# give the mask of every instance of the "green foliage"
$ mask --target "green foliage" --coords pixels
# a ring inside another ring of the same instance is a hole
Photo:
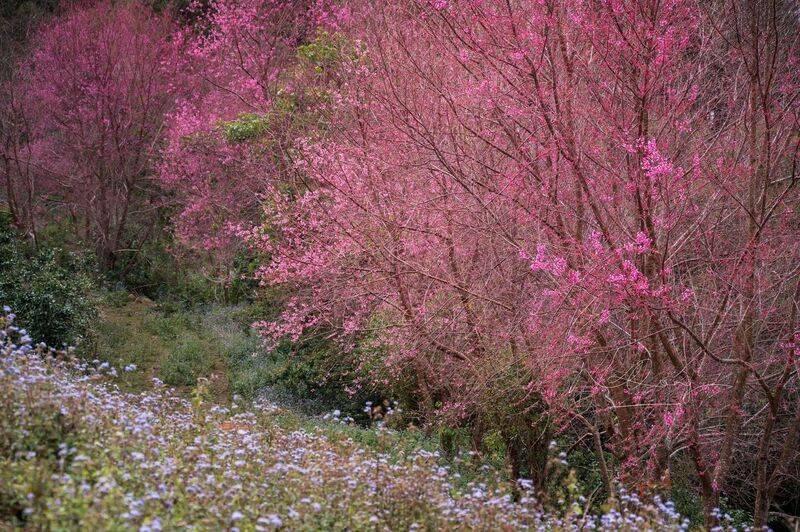
[[[96,315],[96,308],[91,293],[93,282],[87,273],[88,265],[84,258],[57,248],[31,249],[9,226],[8,218],[4,216],[0,220],[0,304],[9,305],[18,316],[18,323],[27,329],[34,340],[54,345],[78,342],[86,333]]]
[[[266,359],[257,349],[255,339],[248,338],[240,341],[235,345],[230,346],[227,353],[227,368],[231,391],[249,399],[254,399],[262,389],[274,382],[274,377],[271,366]]]
[[[319,353],[320,345],[316,350],[310,345],[294,344],[287,341],[281,343],[268,354],[259,353],[252,344],[244,343],[232,347],[229,352],[228,368],[231,385],[233,391],[249,399],[255,398],[258,392],[268,387],[274,387],[299,397],[312,397],[323,373],[320,366],[314,364],[315,359],[323,357]]]
[[[702,501],[698,494],[696,487],[692,485],[691,480],[694,476],[694,467],[687,456],[683,455],[678,455],[672,462],[670,466],[670,473],[672,481],[670,497],[675,504],[676,508],[681,514],[687,516],[693,523],[702,523],[704,518]]]
[[[297,99],[294,94],[281,91],[280,90],[272,105],[271,114],[278,119],[282,119],[297,111]]]
[[[591,442],[587,440],[584,445],[571,446],[575,439],[569,438],[560,438],[558,448],[563,449],[571,448],[572,449],[567,458],[567,466],[570,471],[574,471],[574,480],[582,492],[597,494],[594,501],[598,504],[603,502],[609,495],[602,490],[603,482],[600,472],[600,467],[597,456],[593,448],[590,448]],[[613,459],[610,453],[606,453],[606,457],[607,463],[613,464]],[[551,488],[553,479],[549,479],[551,482]]]
[[[198,378],[210,373],[213,366],[213,358],[209,351],[211,347],[195,335],[187,334],[179,339],[176,348],[169,353],[161,368],[161,378],[165,383],[176,386],[193,386],[197,384]]]
[[[367,417],[363,411],[365,401],[372,400],[381,395],[377,390],[352,385],[357,375],[352,360],[344,355],[336,344],[326,339],[324,332],[316,331],[295,342],[283,340],[268,353],[258,348],[258,339],[254,337],[228,349],[228,377],[232,391],[248,399],[253,399],[265,392],[272,398],[291,404],[296,408],[308,413],[316,413],[337,409],[361,422],[367,423]],[[358,389],[357,393],[351,394],[346,392],[348,388]]]
[[[269,118],[263,115],[249,113],[240,115],[236,120],[223,123],[222,128],[225,139],[230,143],[238,143],[256,139],[266,133],[269,129]]]
[[[243,278],[242,274],[254,267],[252,258],[243,253],[237,254],[232,264],[224,265],[231,270],[224,279],[217,279],[212,275],[206,275],[201,265],[207,264],[197,257],[183,257],[173,253],[176,246],[171,232],[166,228],[170,221],[168,212],[161,211],[153,214],[158,217],[151,231],[155,234],[139,249],[127,249],[116,252],[115,268],[103,271],[96,283],[116,292],[122,293],[128,291],[185,309],[197,307],[212,302],[233,303],[246,300],[253,291],[253,283]],[[96,272],[100,270],[93,252],[87,252],[92,246],[81,240],[79,227],[68,220],[59,220],[59,223],[49,223],[40,229],[37,236],[42,248],[65,248],[81,258],[81,268],[88,272]],[[136,230],[142,232],[142,227]]]
[[[693,481],[696,477],[694,466],[687,454],[678,454],[671,461],[670,467],[671,489],[668,495],[675,505],[676,510],[698,526],[704,522],[703,502],[699,494],[697,486],[693,485]],[[720,514],[731,516],[730,524],[740,530],[746,529],[752,526],[753,518],[746,510],[732,506],[726,497],[722,496],[719,502]]]
[[[90,341],[81,346],[78,353],[85,359],[96,359],[108,362],[119,369],[134,364],[137,370],[130,372],[121,371],[115,380],[126,391],[140,391],[149,387],[151,378],[156,377],[174,386],[193,386],[202,378],[209,379],[209,389],[217,401],[228,400],[228,388],[225,372],[228,345],[249,337],[241,325],[249,319],[243,311],[244,307],[221,307],[211,305],[194,309],[185,309],[180,305],[157,303],[143,296],[135,296],[122,290],[102,293],[100,318]]]
[[[109,285],[117,289],[124,289],[157,301],[163,306],[169,306],[175,309],[196,309],[211,303],[234,304],[249,300],[252,296],[255,284],[246,274],[256,267],[253,258],[243,251],[235,255],[232,262],[224,265],[225,272],[206,272],[208,264],[204,257],[190,256],[178,256],[174,253],[175,243],[168,232],[164,232],[160,238],[150,240],[144,248],[133,257],[129,267],[123,272],[112,272],[108,277]]]
[[[331,66],[342,61],[346,56],[349,50],[349,41],[342,35],[335,33],[332,34],[326,31],[318,31],[314,40],[309,43],[299,46],[297,50],[297,54],[299,59],[313,67],[316,73],[321,73]]]
[[[269,113],[265,115],[253,113],[245,113],[238,116],[235,120],[224,122],[220,124],[225,139],[228,143],[235,144],[259,140],[266,135],[274,124],[290,119],[297,110],[297,98],[292,93],[279,93],[275,99]]]
[[[18,47],[23,46],[29,32],[29,28],[39,20],[49,15],[59,7],[59,0],[4,0],[0,5],[0,52],[0,59],[6,59],[6,54]]]
[[[213,289],[211,283],[199,277],[198,273],[181,266],[169,249],[173,244],[169,235],[164,234],[161,238],[151,240],[133,257],[125,272],[111,272],[108,279],[117,287],[144,295],[152,299],[181,301],[191,305],[197,302],[210,300],[213,296]]]

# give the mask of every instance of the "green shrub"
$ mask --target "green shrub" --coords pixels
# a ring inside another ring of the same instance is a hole
[[[245,341],[229,348],[227,360],[228,375],[231,391],[250,400],[267,391],[271,399],[283,403],[290,403],[296,408],[307,413],[319,413],[337,409],[361,422],[366,422],[367,418],[363,411],[365,400],[372,400],[381,395],[369,389],[356,387],[354,383],[357,372],[353,362],[340,349],[335,343],[325,339],[325,335],[318,332],[294,342],[286,340],[279,343],[273,350],[266,352],[259,347],[260,339],[253,334]],[[349,387],[359,390],[353,396],[345,391]]]
[[[197,255],[185,256],[176,256],[174,252],[176,245],[166,230],[160,238],[153,238],[138,252],[125,272],[111,272],[108,276],[109,286],[143,295],[159,303],[163,307],[169,307],[173,310],[195,309],[214,302],[222,302],[229,304],[247,301],[251,296],[256,283],[247,274],[256,268],[257,264],[248,253],[241,251],[233,257],[233,261],[224,265],[227,271],[214,273],[208,256]],[[203,270],[211,269],[213,274],[208,274]]]
[[[355,57],[352,45],[344,36],[336,33],[332,34],[326,31],[319,31],[312,42],[298,46],[297,51],[298,58],[303,62],[313,67],[316,73],[321,73],[330,68],[334,65],[344,60],[353,60]]]
[[[267,358],[259,354],[259,347],[255,335],[243,338],[228,347],[227,352],[227,358],[228,376],[231,383],[230,385],[233,392],[249,399],[255,398],[260,390],[271,384],[274,380],[271,364]]]
[[[175,350],[171,351],[163,363],[161,370],[161,379],[168,384],[178,386],[193,386],[197,384],[198,378],[208,375],[212,371],[214,361],[208,345],[195,335],[187,333],[181,340]]]
[[[11,229],[8,217],[0,217],[0,303],[11,307],[18,317],[17,322],[27,329],[34,341],[43,341],[49,344],[75,343],[86,334],[96,314],[96,306],[91,294],[93,282],[86,272],[89,268],[86,260],[75,254],[56,248],[29,249],[25,242]]]
[[[239,143],[258,138],[267,132],[269,128],[269,117],[250,113],[240,115],[236,120],[223,123],[222,126],[226,140],[231,143]]]

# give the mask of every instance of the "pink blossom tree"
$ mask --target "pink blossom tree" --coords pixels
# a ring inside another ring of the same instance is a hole
[[[35,232],[34,208],[53,210],[73,223],[85,241],[94,243],[102,266],[106,269],[118,268],[121,251],[139,248],[153,229],[154,212],[157,207],[151,173],[165,114],[171,107],[175,93],[181,88],[180,76],[176,69],[176,50],[170,39],[171,25],[169,20],[133,3],[114,3],[102,1],[93,5],[69,7],[61,17],[42,24],[32,35],[30,54],[20,61],[16,84],[8,89],[14,96],[6,100],[6,109],[20,127],[13,127],[3,149],[3,179],[17,224]]]
[[[573,2],[403,2],[370,10],[352,20],[351,37],[365,42],[363,58],[346,66],[349,81],[339,91],[332,129],[299,144],[298,172],[308,180],[307,193],[298,198],[274,189],[269,231],[256,228],[250,238],[273,258],[260,273],[264,282],[289,285],[295,294],[280,321],[262,324],[268,334],[295,336],[321,323],[337,330],[345,348],[365,339],[389,348],[380,379],[413,375],[423,405],[453,419],[491,418],[491,399],[507,374],[527,376],[513,392],[521,409],[545,408],[547,419],[562,428],[581,425],[591,436],[609,490],[612,475],[634,487],[666,483],[673,460],[692,460],[709,520],[733,474],[735,460],[754,455],[756,524],[763,524],[776,491],[798,462],[798,378],[797,337],[799,234],[797,220],[798,95],[796,19],[789,7],[770,2],[705,4],[673,0],[656,2],[577,1]],[[617,471],[604,458],[614,455]]]
[[[41,224],[39,220],[42,206],[39,200],[42,187],[47,186],[37,176],[41,170],[35,162],[34,153],[38,148],[37,144],[30,141],[34,119],[32,115],[34,109],[22,84],[15,77],[16,73],[12,73],[11,78],[3,81],[0,85],[0,98],[4,103],[0,108],[0,138],[2,145],[0,152],[0,160],[2,164],[2,183],[4,187],[4,198],[16,229],[26,234],[36,246],[38,229]]]
[[[344,12],[320,1],[297,2],[282,0],[221,0],[210,3],[207,14],[197,25],[182,32],[181,39],[187,50],[187,67],[191,72],[187,93],[171,116],[167,130],[167,147],[160,168],[160,183],[174,193],[177,212],[175,219],[176,231],[183,251],[202,255],[223,281],[228,280],[231,256],[243,247],[238,232],[240,225],[258,222],[262,217],[265,190],[279,182],[291,187],[292,177],[291,148],[300,128],[308,126],[304,121],[312,118],[316,99],[312,93],[313,81],[296,69],[299,48],[315,39],[318,28],[333,28]]]

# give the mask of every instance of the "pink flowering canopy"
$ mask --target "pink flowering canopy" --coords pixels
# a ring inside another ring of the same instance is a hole
[[[16,125],[3,149],[4,179],[12,212],[20,225],[35,235],[37,228],[36,219],[44,207],[57,209],[68,219],[79,220],[83,237],[96,243],[101,262],[107,269],[115,266],[120,248],[135,248],[142,244],[153,226],[132,221],[132,211],[152,210],[154,195],[147,178],[152,164],[164,118],[181,83],[175,69],[175,48],[170,38],[172,26],[169,20],[128,3],[113,4],[103,1],[93,4],[69,6],[63,16],[52,22],[43,23],[33,34],[30,54],[20,65],[15,83],[7,87],[11,105],[3,107]]]
[[[272,258],[259,273],[263,283],[290,286],[293,295],[280,320],[261,324],[267,335],[296,337],[322,324],[334,330],[346,350],[365,340],[389,348],[375,376],[388,383],[414,373],[422,402],[457,420],[482,415],[501,375],[523,371],[529,380],[513,393],[522,404],[541,403],[557,425],[582,424],[599,433],[622,465],[622,476],[640,483],[660,481],[674,452],[687,452],[695,464],[705,499],[714,506],[735,454],[750,450],[765,466],[765,495],[796,449],[797,373],[799,233],[797,215],[797,42],[788,10],[762,32],[758,14],[681,0],[665,2],[406,2],[354,11],[346,31],[363,46],[359,55],[340,64],[348,82],[337,88],[328,128],[299,141],[296,168],[310,184],[301,198],[274,190],[265,226],[250,233],[251,241]],[[740,438],[743,421],[762,405],[759,439]],[[754,17],[757,31],[744,24],[745,17]]]
[[[224,262],[241,243],[238,233],[241,224],[259,220],[266,190],[278,182],[290,181],[289,151],[295,132],[292,114],[303,111],[303,86],[294,68],[297,61],[297,48],[314,39],[318,28],[333,28],[344,12],[323,2],[297,2],[282,0],[221,1],[212,2],[201,28],[187,28],[178,36],[186,50],[189,89],[171,116],[166,134],[167,145],[160,170],[160,180],[163,186],[176,192],[179,208],[176,224],[179,239],[188,248],[207,252]]]

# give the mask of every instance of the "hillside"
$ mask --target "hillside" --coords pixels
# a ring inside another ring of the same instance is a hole
[[[688,528],[709,532],[727,528],[800,532],[800,11],[796,0],[2,0],[0,10],[0,306],[16,313],[3,371],[0,437],[0,528],[55,529],[482,529]],[[50,360],[40,341],[65,352]]]
[[[30,339],[5,316],[0,318],[3,342],[0,381],[0,524],[35,529],[111,529],[168,530],[173,529],[230,530],[407,530],[530,529],[567,530],[575,527],[626,530],[686,528],[670,504],[641,505],[635,497],[625,496],[609,505],[603,516],[584,516],[585,499],[571,492],[566,474],[564,496],[575,495],[560,514],[545,513],[530,494],[523,491],[515,503],[508,483],[500,481],[498,472],[483,467],[467,481],[458,473],[459,463],[446,462],[438,452],[427,449],[419,435],[383,429],[363,429],[342,422],[308,418],[266,402],[222,407],[206,401],[201,386],[190,401],[157,381],[152,389],[135,393],[123,392],[111,381],[127,370],[101,362],[82,362],[68,352],[30,345]]]

